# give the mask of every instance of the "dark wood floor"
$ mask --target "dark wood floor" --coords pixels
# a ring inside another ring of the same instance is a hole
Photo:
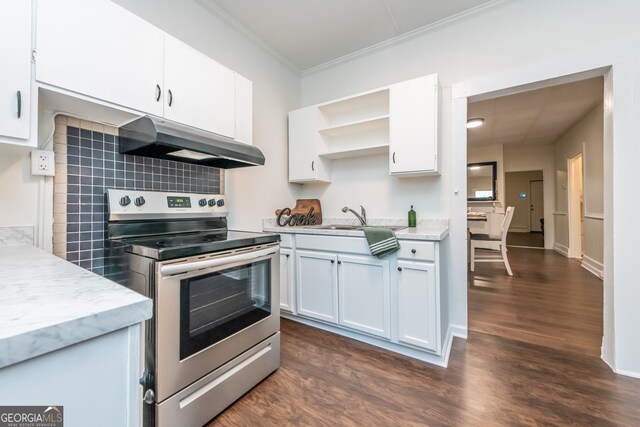
[[[546,251],[513,249],[508,252],[516,275],[512,278],[505,277],[498,264],[483,264],[472,279],[469,291],[471,328],[468,341],[455,338],[447,370],[287,320],[282,320],[282,364],[279,369],[212,421],[208,426],[516,426],[522,425],[579,426],[640,426],[640,380],[617,376],[596,354],[594,336],[601,336],[598,324],[601,314],[596,295],[602,295],[601,282],[595,281],[575,262]],[[566,328],[567,332],[557,334],[551,331]],[[561,327],[557,327],[559,319],[566,319]],[[490,333],[478,332],[485,327]]]
[[[549,250],[509,248],[508,257],[514,276],[508,276],[502,263],[476,263],[475,273],[469,273],[469,329],[554,348],[599,357],[603,331],[602,327],[603,285],[601,280],[581,267],[578,260],[567,258]]]
[[[287,320],[282,320],[282,367],[211,422],[208,426],[503,426],[530,425],[583,426],[640,426],[640,381],[616,375],[598,358],[562,351],[472,331],[467,341],[455,338],[447,370]]]
[[[509,232],[507,235],[507,246],[516,246],[531,247],[544,248],[544,234],[541,232],[529,232],[525,233],[517,232]]]

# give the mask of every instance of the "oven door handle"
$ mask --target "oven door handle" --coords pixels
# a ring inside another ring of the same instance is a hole
[[[274,254],[278,251],[278,246],[260,250],[236,255],[186,263],[161,266],[160,271],[161,276],[168,276],[196,271],[202,269],[215,267],[223,265],[228,265],[239,262],[248,262]]]

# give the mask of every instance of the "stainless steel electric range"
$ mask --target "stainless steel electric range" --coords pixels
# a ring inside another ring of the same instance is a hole
[[[112,274],[120,272],[123,283],[130,288],[154,299],[154,317],[145,326],[145,372],[142,379],[143,421],[144,426],[201,426],[275,370],[280,363],[279,304],[279,234],[228,231],[226,217],[228,213],[224,195],[210,195],[122,190],[107,190],[109,212],[108,234],[109,260],[107,268]]]

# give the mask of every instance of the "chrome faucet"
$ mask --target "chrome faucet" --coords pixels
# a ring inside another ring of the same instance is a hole
[[[358,219],[360,221],[361,225],[366,226],[366,212],[365,208],[361,205],[360,206],[361,210],[361,214],[359,214],[352,209],[351,209],[347,207],[346,206],[342,208],[342,212],[346,213],[349,211],[353,213]]]

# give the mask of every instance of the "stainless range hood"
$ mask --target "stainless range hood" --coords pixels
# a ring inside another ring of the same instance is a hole
[[[124,125],[119,128],[119,153],[129,154],[184,162],[227,169],[260,165],[264,164],[265,158],[259,149],[250,145],[236,142],[232,139],[183,125],[150,116],[144,116]]]

